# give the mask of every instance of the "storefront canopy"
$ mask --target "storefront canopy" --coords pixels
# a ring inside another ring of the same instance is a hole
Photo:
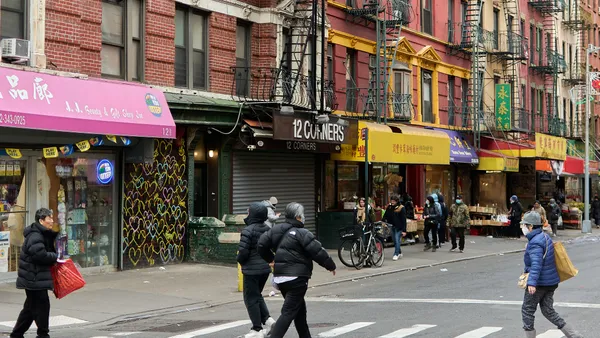
[[[446,133],[438,131],[425,129],[398,124],[392,124],[384,125],[359,121],[359,132],[364,128],[368,128],[368,157],[370,162],[391,163],[446,165],[450,163],[450,139]],[[349,145],[343,144],[339,154],[332,154],[332,159],[343,161],[365,161],[365,142],[361,136],[357,145]]]
[[[10,68],[0,67],[0,127],[5,127],[89,134],[175,139],[175,124],[163,93],[159,90],[140,84],[99,79],[80,79],[44,74],[38,72],[17,70]]]
[[[487,150],[494,152],[503,154],[509,157],[524,158],[536,158],[535,146],[528,142],[517,142],[501,140],[488,137],[481,137],[481,148]]]
[[[501,153],[480,149],[477,153],[479,157],[479,164],[476,169],[482,171],[496,171],[515,172],[519,172],[519,159],[515,157],[508,156]]]
[[[583,175],[585,168],[585,160],[579,157],[567,156],[564,162],[560,161],[556,161],[555,163],[562,163],[562,170],[561,175]],[[544,171],[557,173],[555,169],[554,171],[550,160],[536,160],[536,171]],[[590,173],[597,172],[597,162],[593,161],[590,161]]]
[[[538,133],[535,134],[535,142],[528,140],[523,140],[519,142],[500,140],[487,137],[483,137],[481,140],[481,148],[504,154],[510,156],[522,158],[533,158],[565,161],[567,153],[567,142],[565,138]]]
[[[461,134],[455,131],[444,129],[436,129],[438,128],[434,129],[443,132],[447,134],[450,140],[450,162],[457,163],[478,164],[479,160],[475,149]]]

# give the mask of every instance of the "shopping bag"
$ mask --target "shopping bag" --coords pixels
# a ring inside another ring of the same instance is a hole
[[[529,275],[529,273],[524,273],[522,274],[521,274],[518,280],[518,282],[517,284],[519,288],[524,289],[527,287],[527,283]]]
[[[578,270],[574,266],[571,261],[562,242],[555,242],[554,245],[556,267],[559,277],[561,283],[571,278],[576,276],[578,274]]]
[[[51,269],[54,287],[54,293],[57,299],[61,299],[73,292],[84,287],[85,281],[72,260],[68,259],[63,263],[56,263]]]

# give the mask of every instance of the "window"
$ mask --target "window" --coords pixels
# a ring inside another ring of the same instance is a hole
[[[531,115],[533,116],[536,110],[536,92],[535,88],[531,88],[530,93],[530,107]]]
[[[329,43],[327,46],[327,64],[328,80],[330,81],[334,81],[334,48],[333,44]]]
[[[448,28],[449,33],[448,38],[448,42],[454,42],[453,33],[455,28],[454,25],[454,0],[448,0]]]
[[[250,80],[250,63],[251,41],[251,27],[248,23],[239,21],[237,25],[236,30],[236,62],[237,72],[243,72],[243,76],[236,77],[236,94],[239,96],[246,96],[249,94]]]
[[[525,109],[526,107],[526,85],[523,84],[521,87],[521,101],[520,99],[521,107],[519,108]]]
[[[353,0],[346,0],[346,5],[352,7],[354,7],[355,1]]]
[[[144,57],[143,51],[144,13],[142,0],[126,0],[122,1],[106,0],[102,4],[102,22],[101,26],[102,32],[101,71],[103,76],[124,79],[130,81],[143,81]]]
[[[207,89],[207,74],[208,62],[206,52],[207,41],[206,18],[203,14],[187,7],[181,7],[177,6],[175,16],[175,86],[199,89]]]
[[[510,15],[508,15],[507,30],[508,46],[508,50],[512,52],[514,49],[513,41],[514,39],[513,33],[514,31],[514,17]],[[495,28],[497,32],[497,29],[499,20],[499,14],[498,16]]]
[[[538,53],[538,57],[539,65],[542,65],[543,61],[543,47],[542,49],[543,43],[543,36],[541,28],[537,28],[536,31],[536,49]]]
[[[357,59],[356,54],[356,50],[351,49],[347,49],[345,66],[346,68],[346,86],[347,90],[346,95],[346,111],[353,112],[357,112],[356,102],[359,93],[356,87],[355,79],[356,75],[356,65]]]
[[[432,72],[424,70],[422,72],[421,84],[422,92],[422,122],[428,122],[433,123],[434,121],[432,107]]]
[[[453,76],[448,76],[448,124],[450,125],[454,125],[455,121],[455,108],[454,110],[455,104],[455,77]]]
[[[518,50],[521,57],[525,57],[527,47],[525,37],[525,20],[521,20],[520,23],[520,37],[518,41],[518,43],[517,50]]]
[[[467,103],[469,87],[468,79],[461,79],[461,104],[462,108],[461,112],[463,124],[461,125],[466,127],[469,116],[468,115],[468,108]]]
[[[532,24],[530,24],[529,38],[530,40],[530,60],[531,64],[535,64],[535,51],[536,41],[534,33],[534,25]]]
[[[493,14],[493,37],[494,41],[493,42],[493,47],[494,49],[498,49],[499,34],[499,29],[500,13],[498,9],[494,7]],[[510,32],[510,26],[509,28],[508,26],[509,30]]]
[[[14,38],[25,39],[27,36],[27,8],[26,3],[29,1],[21,0],[3,0],[1,3],[1,21],[0,19],[1,27],[1,38]]]
[[[421,16],[421,31],[427,34],[431,35],[433,34],[432,19],[432,0],[421,0],[421,9],[422,7]]]
[[[412,100],[411,93],[411,88],[412,74],[408,64],[398,62],[394,69],[394,90],[393,107],[395,116],[410,117],[411,113]]]
[[[500,84],[501,79],[500,76],[496,75],[494,75],[494,85],[499,84]]]

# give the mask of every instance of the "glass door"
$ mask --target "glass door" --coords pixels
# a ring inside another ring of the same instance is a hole
[[[26,225],[27,213],[27,177],[26,172],[27,164],[27,160],[16,160],[9,157],[0,156],[0,272],[13,272],[18,270],[18,258],[23,241],[23,231]]]

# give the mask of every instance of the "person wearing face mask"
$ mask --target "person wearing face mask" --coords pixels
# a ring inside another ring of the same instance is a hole
[[[449,223],[450,227],[452,248],[450,250],[451,252],[455,252],[457,248],[456,238],[459,237],[458,249],[460,250],[460,254],[464,252],[465,242],[465,230],[468,226],[470,222],[469,209],[462,201],[462,196],[458,195],[455,200],[455,204],[451,206],[450,213],[450,221]]]
[[[555,199],[550,199],[549,205],[550,211],[549,209],[548,220],[551,226],[553,236],[557,236],[557,228],[559,217],[561,216],[562,212],[560,206],[556,203]]]
[[[383,217],[382,221],[392,224],[392,232],[394,243],[395,250],[394,253],[393,260],[396,261],[400,258],[402,258],[401,245],[401,239],[407,235],[406,230],[407,225],[406,218],[406,210],[404,206],[400,203],[400,198],[396,195],[392,195],[390,203]]]
[[[424,209],[423,214],[425,218],[424,231],[423,235],[424,235],[425,244],[424,251],[432,250],[434,253],[437,249],[437,239],[439,231],[439,222],[442,216],[442,212],[441,207],[436,200],[438,196],[434,194],[427,197],[426,204]],[[431,242],[430,244],[429,234],[431,231]]]
[[[525,213],[522,222],[522,233],[527,237],[528,242],[524,256],[524,272],[529,273],[522,306],[522,320],[526,338],[533,338],[537,337],[534,325],[535,313],[539,304],[543,316],[563,332],[567,338],[582,338],[582,336],[569,325],[565,321],[554,309],[554,294],[560,281],[556,266],[553,241],[550,236],[546,235],[543,231],[541,217],[537,212],[533,211]]]
[[[281,292],[284,298],[281,315],[273,326],[270,338],[283,338],[287,332],[292,322],[294,322],[299,338],[310,338],[311,336],[307,322],[307,308],[304,298],[308,288],[308,282],[312,275],[314,261],[335,275],[336,264],[312,233],[304,227],[304,208],[300,203],[292,202],[285,207],[285,222],[274,226],[259,238],[258,252],[266,262],[274,262],[273,283]]]

